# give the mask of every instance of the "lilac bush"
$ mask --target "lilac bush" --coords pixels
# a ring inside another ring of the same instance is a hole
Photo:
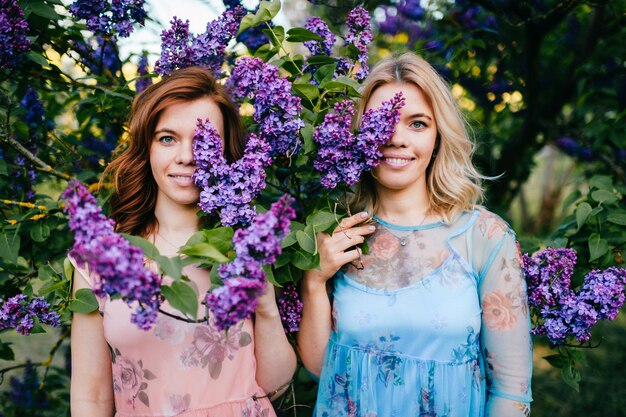
[[[270,207],[268,212],[257,215],[252,224],[246,228],[237,230],[232,238],[236,255],[234,260],[219,267],[219,276],[225,282],[223,286],[207,294],[205,301],[215,319],[215,324],[220,330],[224,330],[244,319],[249,318],[254,312],[259,303],[258,298],[262,295],[266,285],[265,274],[262,270],[263,266],[272,264],[282,252],[281,241],[289,232],[291,222],[295,217],[295,212],[291,205],[294,199],[286,194]]]
[[[25,335],[29,335],[35,324],[35,318],[41,323],[50,325],[57,328],[60,324],[60,317],[59,313],[50,309],[50,305],[43,297],[33,298],[29,302],[24,294],[19,294],[4,300],[0,297],[0,330],[14,329],[20,334]]]
[[[257,197],[261,190],[265,188],[265,168],[271,164],[270,151],[269,145],[261,138],[253,134],[248,138],[243,157],[229,165],[225,158],[222,149],[222,139],[207,118],[205,122],[199,120],[195,133],[193,146],[196,165],[193,178],[197,186],[201,188],[199,206],[206,213],[213,214],[219,211],[220,219],[223,225],[230,226],[240,223],[245,225],[250,223],[254,217],[256,212],[254,207],[250,206],[251,201]]]
[[[143,24],[147,15],[144,9],[144,0],[76,0],[69,8],[70,13],[76,18],[85,20],[87,29],[98,35],[107,36],[111,36],[116,35],[120,37],[128,37],[132,32],[134,23]]]
[[[285,332],[290,333],[298,331],[300,322],[302,317],[303,304],[299,297],[296,286],[292,284],[284,285],[283,291],[278,300],[278,308]]]
[[[359,131],[355,134],[351,132],[350,128],[354,114],[354,103],[351,99],[335,103],[333,112],[327,113],[323,123],[316,128],[313,137],[314,141],[319,145],[317,156],[314,162],[314,168],[320,172],[322,185],[328,189],[332,189],[341,183],[351,186],[358,182],[363,172],[371,170],[381,162],[382,154],[378,149],[389,141],[393,134],[395,125],[399,120],[400,109],[404,104],[404,97],[399,93],[389,101],[382,103],[380,108],[367,110],[363,116]]]
[[[231,76],[228,81],[228,86],[235,100],[241,102],[247,97],[253,97],[254,119],[258,126],[258,136],[269,143],[271,147],[271,156],[284,155],[291,156],[299,152],[301,148],[301,143],[298,134],[304,123],[299,116],[302,110],[300,98],[293,94],[291,83],[284,77],[280,77],[279,70],[276,66],[264,62],[259,58],[241,57],[237,61]]]
[[[548,248],[531,257],[527,254],[523,254],[523,260],[533,321],[532,334],[545,335],[554,346],[564,344],[571,337],[582,343],[591,338],[591,329],[599,320],[614,319],[625,302],[624,289],[626,282],[626,270],[614,267],[603,270],[594,270],[585,275],[583,285],[578,289],[571,288],[571,279],[576,261],[576,255],[573,249],[562,248],[560,249]]]
[[[19,63],[25,53],[29,51],[31,42],[27,37],[29,27],[24,17],[24,13],[15,0],[0,0],[0,44],[3,46],[0,49],[0,69],[11,68],[15,68]]]
[[[360,80],[365,79],[369,73],[369,69],[367,65],[368,54],[367,47],[373,40],[373,35],[370,25],[371,19],[367,10],[362,7],[357,7],[349,12],[346,22],[347,32],[345,39],[345,45],[353,45],[359,51],[357,59],[359,67],[354,77]]]
[[[120,235],[114,232],[114,222],[105,216],[94,198],[80,182],[72,180],[62,195],[65,202],[64,210],[69,216],[70,229],[74,232],[74,244],[69,254],[79,265],[87,265],[96,278],[92,289],[97,296],[120,296],[126,302],[136,307],[130,321],[143,330],[149,330],[156,320],[160,303],[160,276],[145,268],[143,253],[139,248],[133,246]]]
[[[220,74],[226,47],[237,31],[242,18],[246,14],[241,6],[236,6],[227,10],[215,20],[208,23],[205,32],[196,36],[192,35],[189,31],[189,20],[184,22],[176,17],[172,19],[170,28],[161,33],[161,55],[155,65],[155,72],[162,75],[167,75],[178,69],[193,66],[198,66],[208,69],[216,75]]]
[[[149,74],[148,60],[146,55],[142,55],[138,64],[138,76],[143,77]],[[138,94],[142,92],[151,85],[153,84],[152,78],[144,77],[146,78],[140,78],[136,80],[136,90]]]

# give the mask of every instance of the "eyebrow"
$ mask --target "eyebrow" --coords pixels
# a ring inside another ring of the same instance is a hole
[[[432,120],[432,117],[427,114],[423,113],[416,113],[405,117],[409,119],[420,118],[425,118],[431,120]]]
[[[154,133],[154,135],[156,135],[160,133],[165,133],[176,134],[177,132],[171,129],[165,128],[161,128],[163,129],[156,130]]]

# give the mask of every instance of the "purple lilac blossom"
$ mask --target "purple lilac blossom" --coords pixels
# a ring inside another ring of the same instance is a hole
[[[205,213],[212,214],[218,211],[223,225],[230,226],[240,223],[245,225],[250,223],[255,215],[255,209],[249,204],[266,186],[265,180],[266,176],[264,169],[271,164],[270,151],[269,145],[261,138],[253,134],[248,138],[243,157],[229,165],[223,155],[222,146],[223,140],[207,118],[206,123],[199,120],[195,133],[193,146],[196,165],[194,176],[195,184],[201,188],[199,206]]]
[[[133,23],[143,24],[147,15],[144,9],[144,0],[76,0],[69,8],[70,12],[75,18],[86,20],[87,29],[92,31],[96,34],[109,37],[115,35],[122,37],[128,37],[133,30]]]
[[[126,303],[134,305],[135,311],[131,316],[131,322],[144,330],[149,330],[156,320],[160,303],[160,279],[158,275],[144,267],[144,258],[141,250],[133,246],[120,235],[114,232],[114,222],[104,215],[96,200],[80,182],[72,180],[62,195],[65,202],[64,210],[69,216],[70,229],[74,232],[74,244],[69,254],[80,265],[87,265],[96,278],[93,289],[94,293],[99,297],[119,295]]]
[[[146,55],[142,55],[142,56],[138,64],[138,76],[143,78],[138,78],[136,81],[136,90],[138,94],[142,92],[147,88],[153,84],[153,79],[145,76],[149,74],[148,59]]]
[[[271,156],[282,155],[292,156],[300,151],[301,143],[298,135],[299,129],[303,127],[305,123],[298,117],[302,109],[300,98],[292,93],[292,85],[285,77],[281,77],[276,66],[264,62],[259,58],[241,57],[237,61],[228,83],[229,88],[235,100],[241,102],[247,97],[253,97],[254,119],[258,125],[258,136],[269,143],[271,147]]]
[[[308,48],[312,55],[321,55],[332,56],[332,50],[336,40],[336,36],[334,34],[329,28],[326,22],[322,19],[316,16],[313,16],[308,18],[305,23],[304,28],[323,38],[321,41],[313,40],[304,42],[304,46]]]
[[[283,250],[280,245],[282,240],[289,232],[291,222],[295,217],[295,212],[291,205],[294,199],[288,195],[284,195],[270,207],[268,212],[257,215],[252,224],[246,228],[237,230],[232,238],[236,255],[235,259],[227,264],[221,265],[218,272],[220,277],[224,282],[223,286],[207,294],[205,302],[214,316],[216,328],[224,330],[244,319],[250,318],[258,305],[258,299],[263,293],[266,284],[265,274],[262,270],[263,266],[274,263]]]
[[[217,19],[208,23],[205,32],[197,36],[193,36],[189,31],[189,20],[184,22],[176,17],[172,18],[170,29],[163,31],[161,35],[161,55],[155,65],[155,72],[161,75],[167,75],[178,69],[193,66],[199,66],[209,70],[218,75],[224,60],[225,47],[234,36],[245,13],[241,6],[237,6],[232,9],[228,9]]]
[[[94,49],[90,43],[85,43],[78,41],[72,43],[73,49],[81,56],[80,63],[90,70],[94,75],[114,75],[121,70],[121,62],[119,58],[119,52],[116,40],[113,38],[105,38],[98,35],[95,39],[96,48]]]
[[[33,410],[32,415],[37,415],[39,410],[46,409],[49,405],[49,391],[41,388],[41,382],[35,366],[28,360],[24,368],[23,377],[11,376],[9,383],[9,390],[4,390],[0,395],[0,402],[8,401],[10,405],[22,411],[25,410]],[[10,413],[12,411],[4,410]]]
[[[47,324],[57,328],[60,324],[60,317],[59,313],[50,310],[50,304],[42,297],[34,298],[29,302],[24,294],[19,294],[6,300],[0,299],[0,330],[11,329],[15,329],[19,334],[28,335],[34,326],[34,319],[37,318],[40,323]]]
[[[536,307],[551,306],[557,305],[561,297],[569,290],[571,279],[577,259],[576,253],[573,249],[567,248],[548,248],[537,253],[532,258],[527,254],[523,254],[523,261],[528,288],[529,304]]]
[[[626,269],[611,267],[605,270],[593,270],[586,275],[582,286],[578,294],[578,299],[593,306],[598,313],[598,319],[603,320],[607,319],[614,320],[619,312],[625,301],[624,288],[626,284]]]
[[[367,10],[362,7],[357,7],[349,12],[346,22],[347,33],[344,39],[346,45],[353,45],[359,51],[357,61],[359,64],[359,68],[355,76],[357,79],[361,80],[367,77],[369,70],[367,63],[368,56],[367,45],[372,42],[373,36],[370,25],[371,18]]]
[[[400,108],[405,104],[402,94],[398,93],[389,101],[383,102],[379,108],[368,110],[363,116],[359,131],[355,134],[350,131],[351,122],[354,115],[354,102],[350,100],[335,103],[333,113],[327,113],[323,123],[316,128],[313,137],[314,141],[319,145],[318,153],[313,167],[321,173],[321,184],[328,189],[334,189],[339,183],[344,183],[350,186],[358,182],[362,173],[370,170],[379,164],[383,158],[379,148],[389,141],[393,134],[395,125],[399,120]]]
[[[27,33],[29,29],[28,23],[24,18],[24,13],[15,0],[0,0],[0,44],[3,46],[0,49],[0,69],[15,68],[20,62],[24,54],[28,52],[30,48],[31,42],[27,37]]]
[[[289,284],[284,286],[283,291],[277,302],[280,316],[286,333],[290,333],[298,331],[300,322],[302,318],[303,303],[300,299],[295,284]]]

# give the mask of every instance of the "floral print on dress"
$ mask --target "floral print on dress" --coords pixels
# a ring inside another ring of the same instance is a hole
[[[175,416],[189,409],[191,402],[191,395],[189,394],[182,395],[178,394],[173,394],[169,396],[169,402],[166,410],[167,416]]]
[[[143,368],[143,362],[140,360],[134,360],[123,356],[119,350],[115,348],[111,352],[112,359],[113,389],[124,401],[134,409],[137,405],[136,398],[147,407],[150,408],[149,397],[146,391],[148,387],[148,382],[157,378],[150,370]]]
[[[251,343],[252,339],[250,334],[241,330],[243,322],[225,331],[220,332],[215,327],[211,321],[207,324],[197,325],[194,330],[191,346],[183,350],[179,360],[186,366],[207,368],[212,379],[218,379],[222,369],[222,365],[225,359],[233,360],[235,354],[241,347],[245,347]]]
[[[379,233],[373,240],[369,247],[372,252],[376,253],[378,259],[385,261],[393,258],[398,252],[401,246],[398,238],[390,233]]]
[[[188,323],[163,315],[159,315],[155,326],[153,330],[155,336],[161,340],[166,341],[174,346],[178,345],[184,342],[185,336],[190,330],[192,327]]]
[[[263,407],[261,403],[257,399],[251,398],[247,400],[245,405],[242,411],[242,417],[269,417],[270,413],[269,409]]]

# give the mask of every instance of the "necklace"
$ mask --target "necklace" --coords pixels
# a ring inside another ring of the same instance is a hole
[[[168,244],[173,248],[177,250],[181,247],[174,244],[163,236],[162,234],[158,233],[157,232],[157,236],[159,236],[162,240]]]
[[[411,233],[410,232],[407,236],[399,237],[397,236],[399,240],[399,242],[401,246],[405,246],[407,243],[407,237],[411,235]],[[416,226],[415,227],[419,228],[424,222],[430,213],[430,206],[428,210],[427,210],[419,224]]]

